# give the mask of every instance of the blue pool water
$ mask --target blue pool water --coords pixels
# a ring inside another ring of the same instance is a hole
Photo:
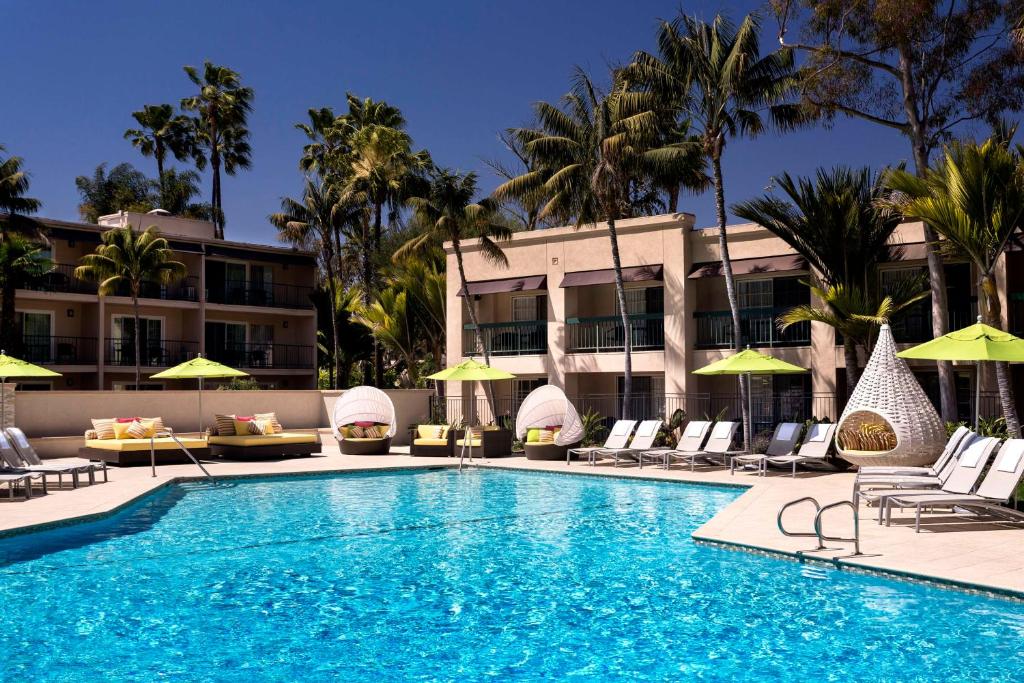
[[[830,570],[808,572],[797,563],[693,544],[691,531],[740,494],[734,489],[563,475],[483,471],[431,471],[246,482],[217,488],[173,486],[106,520],[0,541],[0,670],[4,681],[318,681],[615,679],[738,681],[1012,681],[1024,672],[1024,604]]]

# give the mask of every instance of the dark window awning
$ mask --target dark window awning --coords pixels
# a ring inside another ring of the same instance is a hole
[[[316,265],[315,257],[309,255],[297,253],[290,253],[285,250],[269,251],[255,250],[248,250],[241,248],[211,244],[207,243],[205,247],[206,254],[209,256],[229,258],[249,261],[301,265]]]
[[[615,283],[614,269],[604,269],[598,270],[571,272],[565,274],[560,285],[561,288],[577,287],[604,284],[611,284]],[[622,276],[623,282],[663,281],[663,265],[657,264],[622,268]]]
[[[733,275],[745,275],[763,273],[779,273],[793,271],[804,271],[808,269],[807,261],[802,257],[795,255],[731,260]],[[711,262],[695,263],[691,269],[688,278],[692,279],[724,276],[721,261]]]
[[[543,290],[547,290],[546,275],[541,275],[523,277],[478,281],[467,283],[469,293],[474,296],[511,292]],[[457,296],[465,296],[465,289],[460,289]]]

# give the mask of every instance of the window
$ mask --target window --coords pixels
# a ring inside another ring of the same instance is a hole
[[[738,303],[740,308],[765,308],[773,306],[773,279],[759,279],[757,280],[739,280],[737,283],[737,293]]]
[[[52,312],[32,312],[26,311],[17,313],[17,322],[21,332],[22,349],[20,353],[25,360],[35,363],[49,363],[53,357],[52,318]]]
[[[111,356],[109,362],[116,365],[134,364],[135,340],[135,321],[132,316],[124,315],[117,315],[112,317]],[[149,318],[143,317],[139,319],[140,327],[139,343],[140,359],[143,365],[157,366],[164,365],[166,361],[163,345],[162,318]]]
[[[626,311],[628,315],[636,315],[664,313],[664,287],[639,287],[625,289],[624,294],[626,302]],[[617,316],[620,311],[617,296],[613,294],[616,302],[615,309]]]
[[[518,322],[542,321],[547,319],[547,299],[546,295],[530,295],[526,296],[514,296],[511,301],[512,305],[512,321]]]
[[[269,324],[250,324],[249,329],[249,353],[252,367],[273,367],[273,346],[274,326]]]

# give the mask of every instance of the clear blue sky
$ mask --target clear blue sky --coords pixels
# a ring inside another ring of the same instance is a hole
[[[224,194],[228,239],[273,243],[277,239],[265,216],[278,209],[280,196],[298,194],[301,177],[296,164],[304,138],[294,127],[309,107],[331,105],[341,111],[346,90],[390,102],[402,108],[417,146],[428,148],[439,164],[479,172],[486,192],[497,183],[480,159],[502,156],[497,130],[527,122],[533,101],[556,99],[566,91],[574,64],[602,74],[608,64],[624,61],[638,48],[652,49],[656,20],[673,16],[679,5],[648,0],[517,0],[499,3],[476,0],[349,2],[210,1],[132,2],[112,0],[23,2],[0,0],[0,59],[6,64],[0,109],[0,143],[25,160],[32,177],[32,194],[44,201],[43,216],[76,220],[78,198],[73,178],[91,172],[98,163],[127,161],[154,177],[156,167],[121,137],[134,122],[129,113],[148,103],[177,102],[192,90],[181,66],[209,59],[237,70],[257,94],[251,119],[253,169],[225,179]],[[727,202],[737,201],[763,192],[771,176],[783,170],[804,175],[820,165],[893,163],[909,157],[909,145],[894,133],[861,122],[839,121],[835,127],[733,143],[725,159]],[[682,9],[709,17],[721,9],[736,19],[759,4],[750,2],[688,3]],[[680,208],[696,214],[698,227],[714,223],[713,198],[710,194],[682,199]],[[772,48],[773,21],[767,18],[765,48]]]

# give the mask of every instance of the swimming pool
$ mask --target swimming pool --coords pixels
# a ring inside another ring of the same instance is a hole
[[[51,681],[420,680],[538,679],[945,681],[1017,681],[1024,668],[1024,604],[832,570],[807,572],[796,563],[694,544],[689,534],[740,493],[735,489],[557,474],[444,470],[243,481],[226,487],[171,486],[106,520],[0,540],[0,611],[3,615],[1,669],[5,680]]]

